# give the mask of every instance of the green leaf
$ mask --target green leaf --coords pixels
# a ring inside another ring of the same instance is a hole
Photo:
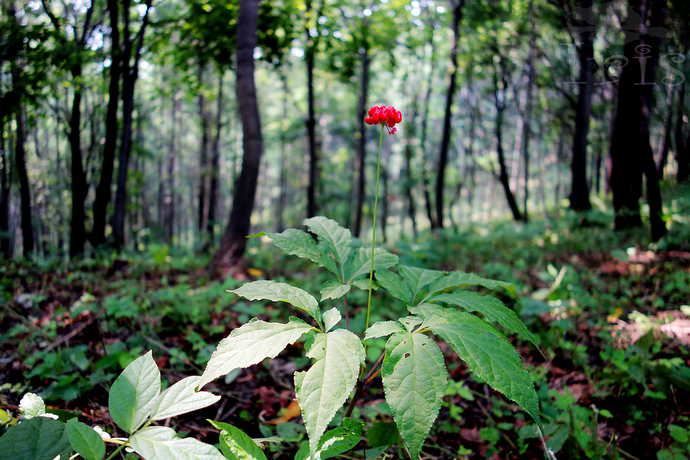
[[[397,321],[383,321],[372,324],[366,331],[365,334],[365,340],[381,337],[387,336],[394,333],[403,331],[405,330],[401,327],[401,323]]]
[[[41,397],[33,393],[27,393],[21,398],[19,406],[21,414],[25,419],[29,419],[43,415],[46,411],[45,403]]]
[[[350,291],[351,287],[349,284],[344,284],[339,281],[335,280],[328,280],[323,286],[321,292],[321,302],[327,299],[332,299],[334,300],[342,297]]]
[[[235,369],[248,367],[261,362],[266,358],[273,358],[285,348],[288,344],[292,344],[304,334],[313,328],[306,323],[296,318],[292,318],[287,324],[266,322],[255,319],[232,331],[230,335],[221,340],[206,366],[199,382],[198,389],[202,387],[213,380],[227,374]]]
[[[514,401],[533,418],[540,428],[543,428],[539,416],[538,398],[533,383],[516,350],[499,331],[489,324],[470,314],[461,312],[454,309],[440,308],[433,314],[427,316],[422,326],[426,327],[449,343],[461,359],[467,363],[471,371],[495,389]]]
[[[74,419],[67,421],[69,440],[74,450],[87,460],[102,460],[106,453],[105,444],[99,434],[87,425]]]
[[[442,353],[436,344],[426,335],[416,333],[400,332],[391,336],[386,343],[386,353],[382,368],[383,384],[386,398],[401,436],[409,452],[412,459],[418,459],[423,443],[439,413],[446,386],[447,373]]]
[[[246,283],[232,292],[249,300],[270,300],[274,302],[283,301],[291,304],[305,311],[323,328],[317,300],[312,295],[301,289],[285,283],[263,280]]]
[[[205,391],[195,391],[201,378],[198,376],[190,376],[176,383],[161,393],[154,403],[151,410],[151,421],[162,420],[209,406],[219,401],[221,397]]]
[[[393,272],[388,270],[378,270],[375,275],[377,282],[394,297],[403,301],[409,304],[412,302],[412,293],[401,277]]]
[[[288,229],[281,233],[269,233],[265,235],[271,238],[276,246],[288,254],[293,255],[310,260],[327,269],[337,275],[339,274],[333,258],[317,245],[312,236],[302,230],[294,229]],[[264,235],[263,233],[257,235]]]
[[[230,424],[208,420],[214,427],[220,430],[220,447],[225,457],[231,460],[266,460],[266,457],[261,448],[244,432]]]
[[[65,423],[52,419],[38,416],[28,420],[24,420],[21,424],[9,428],[0,439],[0,452],[3,460],[53,460],[58,456],[63,460],[67,460],[73,449],[70,444],[67,427]]]
[[[420,291],[433,281],[443,276],[443,271],[432,270],[402,265],[400,265],[398,270],[404,280],[410,288],[412,292],[413,302]]]
[[[434,302],[438,301],[458,306],[470,312],[478,311],[489,321],[498,323],[502,326],[534,344],[537,349],[539,349],[537,338],[526,327],[515,312],[507,307],[501,300],[489,295],[482,295],[474,292],[466,291],[459,291],[449,294],[441,294],[433,299]]]
[[[152,406],[159,394],[161,385],[160,373],[156,364],[152,357],[152,350],[129,364],[112,385],[109,396],[109,409],[112,419],[117,425],[128,433],[132,433],[144,423],[148,416]]]
[[[340,313],[337,308],[333,308],[324,313],[323,318],[325,323],[325,327],[324,331],[327,332],[335,326],[342,318]]]
[[[348,282],[352,282],[363,275],[369,275],[371,268],[371,248],[359,248],[352,259],[350,267],[350,276]],[[374,270],[383,270],[395,266],[398,262],[398,257],[382,248],[375,248],[374,255]]]
[[[137,432],[131,436],[129,441],[130,445],[134,451],[146,460],[158,460],[162,459],[181,460],[225,460],[225,458],[215,447],[192,438],[176,438],[176,432],[171,428],[160,426],[149,426]]]
[[[406,316],[408,317],[403,317],[398,320],[404,327],[408,332],[413,332],[414,328],[419,325],[424,321],[420,318],[415,316]]]
[[[688,432],[687,430],[677,425],[671,424],[667,427],[672,438],[676,441],[680,443],[687,443],[689,439]]]
[[[366,433],[368,440],[368,446],[373,448],[378,447],[389,447],[400,442],[400,438],[396,424],[392,422],[380,421],[373,424],[373,425]]]
[[[345,329],[339,329],[332,332],[317,334],[307,356],[317,360],[307,372],[296,372],[294,376],[297,400],[302,410],[302,414],[306,429],[309,436],[311,457],[314,458],[322,435],[335,414],[342,406],[355,385],[361,366],[364,362],[365,354],[362,344],[358,337]]]
[[[370,285],[370,280],[367,278],[364,278],[356,280],[355,281],[351,283],[351,285],[365,291],[369,291]],[[380,287],[376,280],[372,280],[371,286],[372,290],[376,290]]]
[[[442,277],[432,283],[429,289],[429,296],[432,297],[443,292],[445,289],[468,285],[473,286],[480,286],[485,287],[491,290],[495,290],[499,287],[506,289],[512,296],[517,297],[514,284],[496,280],[486,279],[472,273],[467,273],[456,271]]]
[[[312,457],[309,453],[309,444],[304,442],[295,456],[295,460],[310,460],[313,458],[323,460],[327,459],[348,451],[355,447],[361,439],[362,433],[362,429],[365,424],[348,418],[344,418],[341,426],[326,432],[321,439],[316,456]]]
[[[308,227],[310,231],[314,233],[319,237],[319,241],[326,245],[326,246],[331,253],[335,261],[343,267],[347,261],[350,255],[352,238],[351,233],[348,229],[341,227],[336,221],[320,216],[309,218],[304,220],[304,224]]]

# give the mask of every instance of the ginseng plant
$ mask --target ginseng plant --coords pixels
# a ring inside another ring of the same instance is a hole
[[[285,324],[254,319],[234,330],[218,344],[198,383],[197,389],[237,369],[248,367],[276,356],[289,345],[306,338],[306,356],[313,360],[310,369],[294,373],[295,392],[309,440],[298,452],[296,458],[327,458],[351,449],[361,440],[363,424],[349,418],[365,387],[381,374],[385,396],[405,447],[412,459],[418,459],[423,445],[439,412],[447,383],[447,370],[437,340],[444,340],[477,377],[516,403],[532,417],[541,433],[538,400],[530,375],[523,366],[520,355],[494,323],[538,346],[536,339],[515,313],[496,297],[477,293],[464,288],[478,286],[491,290],[502,289],[517,298],[513,284],[458,271],[448,272],[401,265],[396,255],[376,246],[376,216],[383,132],[394,133],[403,116],[394,107],[376,106],[370,109],[365,123],[380,126],[372,241],[371,248],[364,248],[345,227],[325,217],[313,217],[303,221],[310,233],[291,228],[281,233],[260,233],[256,235],[270,238],[276,246],[288,254],[307,259],[332,273],[335,277],[322,286],[319,302],[311,293],[286,283],[264,280],[250,282],[231,292],[248,300],[283,301],[306,312],[309,321],[293,317]],[[227,457],[265,459],[265,455],[247,435],[231,425],[212,422],[221,432],[221,449]],[[372,305],[372,292],[375,288],[384,290],[406,305],[409,315],[369,325]],[[368,289],[365,329],[362,338],[349,328],[348,293],[353,289]],[[365,363],[367,341],[387,337],[383,354],[372,366]],[[351,395],[350,401],[341,425],[328,431],[329,424]],[[322,312],[321,304],[342,298],[343,310],[332,308]]]

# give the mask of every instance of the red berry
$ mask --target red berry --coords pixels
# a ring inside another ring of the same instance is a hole
[[[395,125],[395,120],[391,118],[390,118],[387,123],[387,125],[391,128],[393,128]]]
[[[365,121],[366,124],[371,125],[374,123],[372,117],[368,116],[370,117],[366,117],[364,121]]]
[[[396,111],[395,118],[396,123],[400,123],[402,120],[402,115],[400,111]]]
[[[371,108],[370,108],[368,112],[368,115],[370,116],[374,115],[373,114],[378,108],[379,107],[375,106]]]
[[[373,114],[371,117],[372,121],[375,123],[379,123],[379,122],[381,118],[381,114],[380,110],[377,109]]]

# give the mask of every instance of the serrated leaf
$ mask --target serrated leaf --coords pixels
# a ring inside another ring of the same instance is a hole
[[[304,442],[295,456],[295,460],[306,460],[317,459],[324,460],[348,451],[355,447],[361,439],[362,433],[362,429],[365,424],[348,418],[344,418],[341,426],[326,432],[321,439],[316,456],[312,457],[309,452],[309,442]]]
[[[25,420],[20,424],[9,428],[0,439],[0,452],[3,460],[54,460],[58,455],[61,460],[67,460],[72,451],[66,424],[56,420],[39,416],[29,420]]]
[[[22,415],[25,419],[29,419],[43,415],[46,411],[45,403],[41,397],[33,393],[26,393],[22,398],[19,405],[20,411]]]
[[[505,306],[503,302],[493,296],[487,295],[483,295],[469,291],[458,291],[450,294],[444,294],[434,297],[433,302],[442,302],[458,306],[470,312],[478,311],[489,321],[498,323],[502,326],[529,341],[539,350],[537,338],[527,328],[514,311]]]
[[[401,436],[409,452],[412,459],[418,459],[423,444],[439,412],[447,383],[447,374],[442,353],[436,344],[427,335],[405,332],[400,332],[391,336],[386,343],[386,353],[382,368],[383,384],[386,398]]]
[[[533,418],[540,428],[542,427],[539,415],[538,398],[529,374],[523,366],[519,355],[513,346],[491,325],[469,314],[445,308],[432,319],[426,318],[423,326],[428,328],[449,343],[461,359],[467,363],[471,371],[495,389],[514,401]],[[480,323],[469,323],[476,320]]]
[[[225,460],[225,457],[213,446],[202,442],[193,438],[176,438],[176,432],[171,428],[160,426],[149,426],[137,432],[131,436],[129,442],[132,449],[138,454],[146,460],[158,460],[162,459],[179,460]]]
[[[301,289],[288,284],[265,280],[260,280],[246,283],[232,292],[249,300],[270,300],[275,302],[282,301],[289,303],[305,311],[322,327],[321,318],[317,300],[309,293]]]
[[[377,282],[394,297],[403,301],[409,304],[412,302],[412,294],[409,288],[400,276],[388,270],[380,270],[375,273]]]
[[[414,328],[419,325],[424,321],[420,318],[415,316],[406,316],[408,317],[403,317],[398,320],[405,328],[408,332],[413,332]]]
[[[441,294],[445,289],[452,288],[456,288],[460,286],[481,286],[493,290],[501,287],[507,290],[512,296],[517,297],[514,285],[511,283],[483,278],[475,274],[455,271],[434,281],[429,288],[429,297],[432,298],[436,295]]]
[[[202,387],[213,380],[227,374],[235,369],[248,367],[262,361],[266,358],[273,358],[288,345],[293,343],[312,328],[305,322],[292,317],[287,324],[266,322],[255,319],[232,331],[230,335],[221,340],[206,366],[199,382],[198,389]]]
[[[359,248],[352,258],[349,270],[350,274],[348,282],[352,282],[358,278],[366,274],[367,275],[370,273],[372,260],[371,259],[371,248]],[[374,253],[374,270],[383,270],[395,266],[398,262],[398,257],[382,248],[376,247]]]
[[[109,395],[109,411],[114,422],[127,433],[132,433],[144,423],[148,416],[152,406],[159,394],[161,385],[159,370],[152,356],[152,350],[129,364],[112,385]]]
[[[219,401],[221,397],[205,391],[195,391],[201,378],[198,376],[190,376],[176,383],[161,393],[154,403],[151,410],[151,421],[162,420],[209,406]]]
[[[329,331],[343,318],[337,308],[333,308],[330,310],[326,311],[323,315],[325,330],[324,328],[325,333]]]
[[[208,420],[214,427],[220,430],[220,444],[221,450],[227,459],[234,460],[266,460],[266,457],[262,450],[246,433],[230,424]]]
[[[319,241],[326,245],[328,249],[332,254],[336,262],[342,267],[347,261],[350,255],[352,238],[350,230],[340,226],[336,221],[320,216],[304,219],[304,224],[308,227],[310,231],[314,233],[319,237]]]
[[[443,271],[424,269],[422,268],[400,265],[398,270],[403,279],[411,289],[413,301],[422,289],[443,275]]]
[[[346,329],[339,329],[332,332],[317,334],[307,356],[317,360],[307,372],[296,372],[294,376],[297,400],[302,410],[302,415],[309,438],[311,457],[315,456],[321,438],[333,416],[340,409],[355,385],[361,366],[364,362],[365,354],[362,344],[358,337]]]
[[[75,451],[87,460],[102,460],[106,451],[104,442],[100,435],[89,426],[74,419],[67,421],[69,440],[71,445]]]
[[[370,287],[370,280],[367,278],[363,278],[361,279],[355,280],[355,281],[351,283],[351,285],[358,288],[362,290],[368,291]],[[376,290],[380,287],[376,280],[372,280],[371,285],[372,290]]]
[[[288,254],[293,255],[310,260],[326,268],[335,274],[339,275],[335,262],[322,248],[318,246],[311,235],[299,229],[288,229],[281,233],[268,233],[265,235],[272,239],[274,244],[279,248]]]
[[[365,331],[365,340],[381,337],[387,336],[394,333],[404,331],[403,327],[401,327],[401,323],[397,321],[382,321],[375,323],[371,326]]]
[[[321,292],[321,302],[327,299],[332,299],[334,300],[342,297],[350,291],[351,287],[349,284],[344,284],[339,281],[333,280],[328,280],[323,286]]]

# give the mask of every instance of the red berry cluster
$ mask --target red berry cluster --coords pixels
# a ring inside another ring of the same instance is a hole
[[[369,116],[365,118],[365,122],[369,125],[378,124],[384,125],[388,130],[389,134],[394,134],[396,131],[395,124],[402,122],[402,114],[392,106],[388,107],[384,106],[373,106],[368,112]]]

